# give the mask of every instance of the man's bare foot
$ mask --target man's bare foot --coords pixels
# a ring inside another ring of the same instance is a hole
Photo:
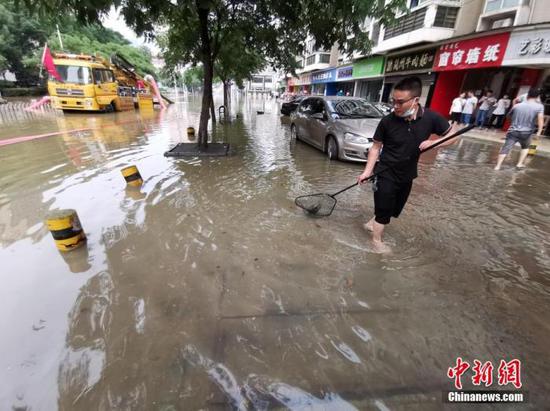
[[[373,223],[371,219],[370,221],[364,224],[363,225],[364,229],[370,232],[374,231],[373,230]]]
[[[391,248],[382,241],[378,240],[373,240],[374,247],[374,251],[377,253],[384,254],[391,252]]]
[[[526,168],[526,165],[524,164],[520,164],[516,165],[517,170],[518,169],[522,169]]]
[[[495,166],[494,169],[495,171],[499,171],[500,170],[500,166]]]

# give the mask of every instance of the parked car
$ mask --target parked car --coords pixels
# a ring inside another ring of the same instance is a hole
[[[296,109],[300,103],[300,102],[304,100],[305,96],[300,96],[293,98],[291,101],[282,103],[280,111],[282,115],[289,115],[296,110]]]
[[[291,133],[294,138],[310,144],[326,153],[329,159],[340,159],[366,162],[368,151],[372,144],[372,138],[377,126],[384,114],[365,99],[354,97],[323,96],[325,97],[307,97],[299,105],[296,111],[291,117]]]
[[[393,111],[393,107],[391,104],[382,102],[376,102],[372,104],[380,111],[384,114],[386,115],[391,113]]]

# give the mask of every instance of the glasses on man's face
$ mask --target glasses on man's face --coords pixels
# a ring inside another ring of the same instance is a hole
[[[411,97],[411,98],[404,100],[396,100],[392,98],[390,99],[389,103],[393,106],[402,106],[408,102],[416,98],[417,97]]]

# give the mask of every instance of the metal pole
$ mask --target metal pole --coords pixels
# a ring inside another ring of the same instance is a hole
[[[63,51],[64,48],[63,45],[61,36],[58,25],[56,24],[57,33],[61,49]]]

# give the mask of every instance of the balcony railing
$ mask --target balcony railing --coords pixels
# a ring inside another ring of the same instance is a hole
[[[386,28],[384,35],[384,40],[422,28],[424,24],[426,13],[426,6],[424,8],[417,10],[397,19],[397,20],[393,25]]]

